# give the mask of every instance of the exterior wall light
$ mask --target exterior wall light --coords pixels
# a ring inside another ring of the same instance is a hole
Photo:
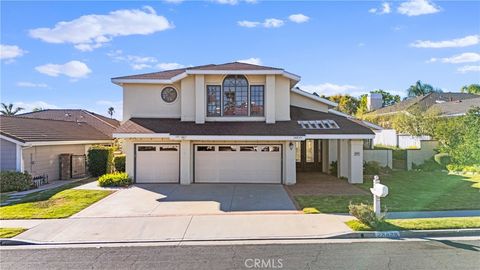
[[[290,141],[289,146],[290,150],[293,150],[294,146],[295,145],[291,142]]]

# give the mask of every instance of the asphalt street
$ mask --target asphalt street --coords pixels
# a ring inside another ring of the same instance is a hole
[[[134,246],[102,247],[98,246],[84,247],[46,248],[30,247],[19,249],[4,247],[0,249],[1,270],[14,269],[161,269],[370,269],[475,269],[479,269],[480,261],[480,240],[450,240],[404,241],[399,240],[384,242],[358,242],[295,244],[220,245]]]

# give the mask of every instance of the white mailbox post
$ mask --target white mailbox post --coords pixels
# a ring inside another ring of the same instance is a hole
[[[373,186],[370,190],[373,195],[373,205],[374,211],[377,216],[380,216],[381,212],[381,207],[380,198],[382,197],[386,197],[388,194],[388,187],[384,185],[380,184],[379,176],[375,175],[373,181]]]

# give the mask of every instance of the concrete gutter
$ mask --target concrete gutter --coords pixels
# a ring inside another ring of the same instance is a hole
[[[455,237],[476,236],[480,236],[480,228],[475,228],[471,229],[453,229],[431,230],[420,230],[398,231],[361,231],[348,233],[332,237],[329,239],[347,239],[370,238],[386,238],[391,239],[414,238],[419,238],[442,237]]]

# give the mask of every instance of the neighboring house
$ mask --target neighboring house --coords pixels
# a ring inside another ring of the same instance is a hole
[[[123,87],[123,122],[113,136],[120,139],[126,156],[126,171],[139,183],[164,183],[169,182],[185,184],[196,183],[272,183],[295,184],[297,172],[310,171],[328,172],[332,161],[338,161],[338,176],[348,178],[350,183],[363,183],[363,140],[373,138],[374,133],[368,128],[331,111],[337,104],[293,87],[300,81],[300,77],[282,69],[235,62],[218,65],[210,65],[171,70],[153,73],[113,78],[112,82]]]
[[[118,120],[106,117],[86,110],[80,109],[47,109],[43,110],[27,113],[16,115],[21,117],[30,118],[43,119],[58,120],[78,122],[84,122],[97,129],[103,133],[111,137],[113,132],[121,124]]]
[[[60,172],[59,167],[59,155],[66,153],[77,155],[85,155],[89,147],[93,144],[111,144],[112,140],[111,136],[104,133],[90,125],[84,122],[28,118],[19,116],[0,116],[0,137],[1,147],[0,166],[2,171],[6,170],[27,171],[33,176],[39,176],[48,175],[49,180],[54,180],[59,179]]]
[[[456,103],[450,103],[450,102],[454,102],[463,101],[471,99],[476,99],[478,103],[478,95],[466,93],[458,93],[450,92],[442,93],[434,92],[426,95],[410,98],[404,100],[400,102],[393,105],[384,107],[373,111],[368,113],[367,115],[371,115],[380,116],[390,115],[400,113],[407,113],[412,109],[416,108],[423,112],[427,111],[436,105],[449,102],[453,107]]]
[[[466,114],[469,110],[475,107],[480,107],[480,97],[478,94],[476,98],[453,101],[451,101],[435,104],[428,109],[439,114],[440,117],[453,117],[462,116]]]

